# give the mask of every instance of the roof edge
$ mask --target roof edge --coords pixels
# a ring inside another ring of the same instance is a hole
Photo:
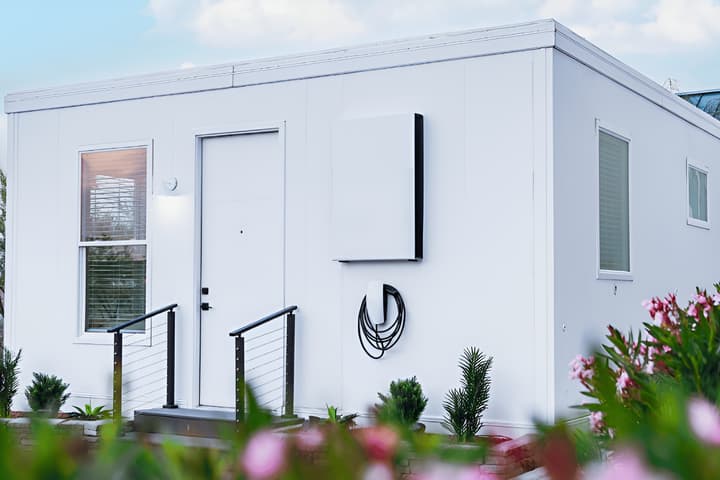
[[[17,113],[154,97],[304,79],[475,57],[554,46],[556,22],[551,18],[532,22],[407,38],[325,50],[302,54],[267,58],[203,67],[191,68],[34,90],[11,93],[5,96],[5,113]]]

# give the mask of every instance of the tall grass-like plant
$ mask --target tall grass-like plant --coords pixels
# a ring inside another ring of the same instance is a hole
[[[18,377],[19,371],[19,363],[21,355],[21,349],[15,356],[8,348],[2,347],[2,353],[0,357],[0,417],[9,417],[11,412],[12,401],[18,390],[19,386],[19,381]]]
[[[45,412],[51,416],[55,416],[61,407],[69,397],[71,393],[65,393],[69,385],[64,383],[61,379],[53,375],[34,372],[32,384],[26,388],[25,394],[29,404],[33,411],[38,412]]]
[[[489,377],[489,373],[492,365],[492,357],[486,357],[477,347],[470,347],[465,349],[458,363],[462,373],[461,387],[452,389],[447,394],[443,405],[445,413],[443,425],[457,436],[458,441],[465,442],[471,441],[483,426],[482,417],[488,406],[491,382]]]

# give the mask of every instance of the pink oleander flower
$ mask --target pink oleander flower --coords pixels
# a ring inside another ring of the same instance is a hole
[[[577,355],[569,364],[570,370],[569,375],[570,379],[584,381],[582,382],[592,379],[594,372],[593,367],[595,360],[593,356],[586,358],[581,355]]]
[[[720,446],[720,413],[715,405],[702,398],[696,397],[689,400],[687,406],[689,423],[692,430],[699,439],[705,442],[716,446]]]
[[[655,363],[653,360],[649,360],[646,364],[644,368],[644,370],[646,373],[651,375],[655,373]]]
[[[698,314],[697,308],[695,304],[690,304],[687,310],[687,314],[689,317],[696,318],[697,320]]]
[[[617,379],[616,384],[617,394],[621,395],[625,392],[632,383],[632,381],[625,370],[621,370],[621,372]]]
[[[595,412],[591,412],[589,417],[589,421],[591,430],[595,433],[600,433],[605,427],[604,420],[604,416],[603,412],[597,411]]]
[[[310,452],[318,450],[323,444],[325,440],[323,432],[318,427],[310,427],[310,428],[300,431],[296,436],[297,445],[299,449],[306,452]]]
[[[375,462],[368,465],[365,470],[363,474],[363,480],[394,480],[395,476],[393,471],[391,467],[386,463]]]
[[[693,296],[693,301],[701,305],[706,305],[708,302],[706,296],[703,294],[697,294]]]
[[[246,446],[241,458],[241,464],[243,469],[250,479],[255,480],[264,480],[274,478],[281,474],[285,467],[286,445],[284,438],[268,431],[262,431],[253,435]]]
[[[360,440],[370,458],[376,461],[383,462],[391,460],[395,453],[399,444],[399,436],[395,430],[387,426],[378,426],[360,430]]]
[[[720,306],[720,293],[717,293],[712,296],[712,301],[713,305],[718,306]]]
[[[610,458],[606,464],[590,469],[587,473],[586,480],[656,480],[667,478],[651,471],[640,457],[635,452],[625,450],[614,453]]]

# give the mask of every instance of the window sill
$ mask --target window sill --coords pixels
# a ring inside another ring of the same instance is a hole
[[[632,281],[634,280],[633,276],[631,272],[602,270],[599,270],[597,274],[597,279],[600,280],[626,281]]]
[[[707,230],[711,230],[710,229],[711,226],[709,221],[705,221],[689,217],[688,216],[687,220],[687,224],[691,226]]]

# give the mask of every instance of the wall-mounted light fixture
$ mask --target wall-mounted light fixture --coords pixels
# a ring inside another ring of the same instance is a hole
[[[175,192],[178,186],[178,179],[175,177],[169,177],[164,180],[164,186],[166,191],[169,192]]]

